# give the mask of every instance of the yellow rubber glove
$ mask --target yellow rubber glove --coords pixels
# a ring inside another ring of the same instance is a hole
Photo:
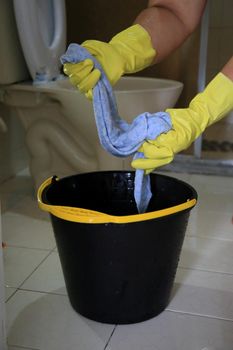
[[[152,62],[156,53],[152,45],[151,39],[147,31],[140,25],[136,24],[114,36],[109,43],[93,40],[86,40],[81,46],[85,47],[100,63],[110,82],[113,86],[118,81],[123,74],[128,73],[134,73],[148,67]],[[89,99],[93,95],[91,91],[99,79],[101,74],[98,69],[93,69],[93,63],[89,58],[84,61],[76,64],[68,63],[64,64],[64,73],[68,75],[71,83],[77,87],[80,91],[85,93]]]
[[[167,109],[166,112],[170,113],[173,127],[168,133],[162,134],[155,140],[146,141],[139,150],[139,151],[144,153],[145,159],[139,159],[132,161],[132,165],[134,168],[145,169],[147,175],[156,168],[170,163],[173,159],[175,154],[186,149],[191,145],[193,141],[201,135],[207,127],[213,124],[221,119],[233,109],[233,82],[223,74],[219,73],[208,85],[203,92],[198,94],[191,102],[188,109]]]

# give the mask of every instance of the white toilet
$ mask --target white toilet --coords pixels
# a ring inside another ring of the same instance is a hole
[[[14,0],[14,7],[10,0],[2,0],[0,6],[0,21],[4,29],[0,34],[0,39],[2,47],[0,51],[0,63],[4,61],[4,70],[0,77],[0,112],[3,107],[5,114],[14,113],[21,121],[25,130],[26,142],[30,156],[30,169],[36,188],[46,178],[55,174],[60,177],[81,172],[109,169],[130,169],[130,159],[115,158],[101,148],[97,134],[91,102],[70,85],[69,81],[61,73],[60,57],[66,50],[66,25],[65,0]],[[137,115],[145,111],[154,112],[174,106],[182,90],[183,84],[173,80],[133,77],[127,77],[121,79],[115,87],[115,91],[120,114],[125,119],[129,121]],[[17,28],[13,18],[13,12],[16,20]]]

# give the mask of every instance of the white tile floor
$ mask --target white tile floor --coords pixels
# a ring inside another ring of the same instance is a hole
[[[31,349],[36,350],[176,350],[233,350],[233,224],[232,220],[233,210],[233,179],[210,176],[175,174],[170,175],[183,179],[193,185],[199,193],[199,203],[192,212],[183,247],[170,304],[165,311],[153,319],[133,325],[108,325],[94,322],[82,317],[72,310],[67,295],[56,246],[48,216],[37,208],[30,178],[26,172],[0,186],[2,209],[3,236],[7,246],[4,252],[6,283],[7,324],[9,350]]]

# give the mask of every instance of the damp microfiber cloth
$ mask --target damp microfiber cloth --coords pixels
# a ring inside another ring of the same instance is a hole
[[[101,71],[101,76],[93,91],[93,105],[95,118],[98,134],[102,147],[108,152],[115,156],[124,157],[134,154],[134,158],[144,157],[143,153],[137,152],[141,145],[147,140],[154,140],[162,133],[168,132],[172,126],[171,119],[168,113],[164,112],[160,112],[152,114],[147,112],[141,114],[134,118],[133,122],[129,123],[122,119],[119,115],[115,97],[111,86],[99,62],[83,47],[77,44],[70,44],[66,52],[61,58],[62,64],[67,63],[76,63],[81,62],[88,58],[92,59],[94,63],[94,67]],[[152,195],[150,187],[150,179],[149,175],[144,175],[144,170],[138,168],[135,173],[134,194],[139,214],[145,212],[149,203],[150,199]]]

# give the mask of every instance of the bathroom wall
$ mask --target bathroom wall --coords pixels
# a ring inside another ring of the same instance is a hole
[[[2,102],[4,101],[4,84],[8,85],[15,82],[24,80],[30,78],[24,60],[17,33],[15,19],[13,13],[13,0],[1,0],[0,25],[0,65],[1,69],[0,80],[0,183],[13,176],[19,171],[28,166],[28,160],[24,137],[24,131],[18,119],[14,113],[8,111]],[[4,124],[7,128],[4,133]]]
[[[209,32],[207,66],[207,82],[209,82],[221,69],[227,61],[233,54],[233,0],[211,0],[210,3]],[[207,129],[203,136],[204,142],[204,151],[203,156],[207,158],[228,159],[233,159],[233,113],[232,113],[220,122]]]
[[[25,133],[19,120],[13,112],[11,114],[0,102],[0,115],[2,121],[0,127],[0,183],[1,183],[13,176],[21,170],[25,169],[28,165],[28,155],[25,144]],[[3,122],[7,129],[6,131],[2,124]]]
[[[68,27],[68,43],[74,42],[81,43],[85,40],[90,39],[102,40],[106,41],[110,40],[112,36],[131,25],[140,11],[146,8],[147,0],[98,0],[80,1],[66,0]],[[188,40],[184,44],[184,45],[163,62],[138,73],[139,76],[147,76],[173,79],[181,81],[185,83],[185,87],[178,103],[179,106],[185,106],[188,102],[195,94],[197,90],[197,75],[198,63],[199,41],[199,27]]]
[[[210,0],[209,32],[208,52],[207,67],[207,80],[209,81],[223,66],[231,56],[233,53],[233,0]]]

